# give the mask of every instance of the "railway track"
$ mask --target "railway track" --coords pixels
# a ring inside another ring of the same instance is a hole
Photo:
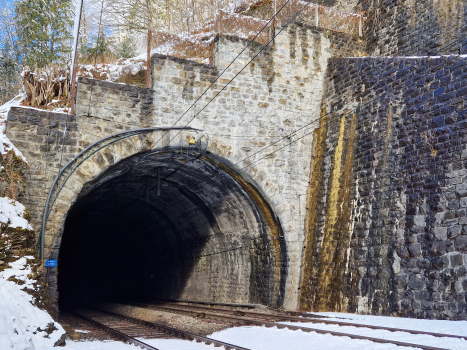
[[[277,315],[248,311],[231,310],[204,306],[194,307],[194,305],[177,305],[177,303],[172,303],[164,302],[164,304],[160,303],[127,303],[131,306],[170,312],[182,314],[197,317],[226,321],[239,324],[249,325],[264,326],[269,328],[274,327],[281,329],[286,328],[294,331],[313,332],[321,334],[329,334],[335,336],[348,337],[352,339],[367,340],[377,343],[392,344],[399,346],[410,347],[427,350],[445,350],[445,348],[417,344],[399,341],[359,335],[322,329],[284,324],[279,322],[304,322],[323,323],[342,326],[350,326],[390,331],[393,332],[403,332],[420,335],[429,335],[437,337],[446,337],[457,338],[465,340],[467,337],[444,334],[401,329],[395,328],[365,325],[353,323],[334,321],[328,320],[321,318],[314,320],[311,318],[304,319],[296,316]]]
[[[85,312],[73,310],[67,312],[81,319],[85,322],[93,326],[106,332],[113,338],[127,343],[136,345],[144,349],[151,350],[158,350],[158,349],[136,338],[154,339],[157,338],[176,338],[200,342],[210,345],[212,344],[216,347],[223,347],[227,350],[249,350],[249,349],[198,335],[173,328],[146,321],[136,318],[95,308],[91,308]]]
[[[287,315],[282,315],[259,312],[251,311],[245,311],[231,310],[214,306],[200,306],[191,300],[189,305],[184,305],[185,301],[167,301],[161,300],[154,303],[164,306],[173,306],[196,310],[199,312],[210,312],[223,313],[238,316],[243,316],[277,322],[290,322],[326,324],[342,326],[351,326],[361,328],[368,328],[376,330],[384,330],[394,332],[402,332],[420,335],[428,335],[436,337],[446,337],[467,340],[467,336],[454,335],[448,334],[430,332],[404,329],[369,325],[362,324],[343,321],[338,321],[328,320],[326,316],[308,315],[300,317]]]

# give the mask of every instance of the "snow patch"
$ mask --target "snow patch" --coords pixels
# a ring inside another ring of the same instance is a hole
[[[17,157],[21,157],[23,161],[27,163],[26,159],[23,155],[13,144],[7,137],[5,134],[6,128],[6,124],[8,116],[8,113],[11,107],[16,106],[20,106],[22,102],[26,99],[26,93],[22,93],[0,107],[0,153],[5,155],[8,151],[13,150]]]
[[[28,259],[33,259],[33,256],[27,256],[9,264],[9,268],[0,273],[0,349],[31,350],[49,347],[51,348],[60,338],[65,333],[61,325],[55,322],[48,313],[32,305],[32,296],[21,289],[32,288],[32,284],[36,281],[27,278],[31,272],[31,268],[27,263]],[[26,283],[20,285],[8,280],[11,276]],[[46,330],[52,325],[56,328],[51,332]]]
[[[32,226],[28,222],[24,217],[25,211],[24,205],[14,200],[7,197],[0,197],[0,222],[4,224],[8,224],[11,228],[21,228],[29,230],[33,230]]]
[[[135,75],[142,71],[146,71],[146,54],[142,54],[142,55],[127,59],[120,59],[114,63],[100,64],[92,65],[94,64],[83,65],[79,65],[77,69],[78,71],[77,75],[83,77],[92,78],[99,75],[99,79],[108,81],[115,82],[123,75],[128,74]]]

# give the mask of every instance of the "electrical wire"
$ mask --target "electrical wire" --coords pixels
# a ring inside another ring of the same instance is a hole
[[[173,124],[172,127],[174,127],[196,104],[214,85],[220,78],[233,64],[246,50],[254,41],[269,25],[277,16],[282,10],[291,0],[287,0],[284,4],[269,20],[253,38],[247,44],[241,51],[229,64],[216,78],[210,85],[191,105]],[[269,43],[265,45],[267,46],[269,44]]]
[[[306,133],[300,137],[294,140],[274,151],[273,153],[279,151],[296,142],[302,139],[311,134],[315,131],[316,127],[310,132]],[[385,95],[380,95],[371,100],[367,102],[363,105],[358,107],[353,110],[347,112],[342,115],[338,114],[341,118],[350,114],[363,106],[368,104],[382,97],[385,97]],[[271,154],[268,154],[260,158],[241,168],[239,169],[242,170],[263,159],[264,159],[270,155]],[[320,127],[328,125],[332,122],[335,121],[339,121],[339,119],[335,118],[331,118],[326,124],[318,126]],[[313,123],[318,122],[324,117],[324,116],[314,121]],[[235,163],[235,165],[237,164],[239,163]]]
[[[308,5],[312,3],[311,1],[305,4],[281,29],[277,34],[273,35],[273,37],[264,45],[261,48],[234,76],[196,113],[195,112],[194,116],[184,125],[187,126],[203,111],[213,100],[219,96],[232,81],[248,67],[250,63],[254,61],[275,39],[279,35],[299,16]],[[213,85],[220,77],[246,49],[253,41],[269,24],[282,10],[291,0],[288,0],[274,15],[262,29],[256,35],[238,55],[234,59],[222,73],[216,79],[199,97],[192,105],[192,106],[183,113],[172,126],[171,128],[175,127],[175,126],[182,118],[195,104]],[[171,130],[167,130],[161,137],[157,142],[158,142]],[[180,132],[177,132],[170,142],[179,135]]]
[[[308,127],[326,117],[336,112],[329,112],[323,116],[299,128],[291,133],[287,135],[267,146],[266,146],[259,150],[253,153],[234,164],[237,165],[245,160],[250,158],[266,149],[275,145],[281,141],[285,139],[293,137],[296,133]],[[382,70],[380,76],[374,84],[369,89],[362,93],[358,95],[352,99],[345,102],[344,103],[342,108],[350,103],[354,102],[357,100],[362,98],[366,91],[372,91],[371,89],[375,88],[378,84],[382,82],[381,79],[384,72],[386,71]],[[460,40],[458,38],[455,42]],[[460,78],[454,81],[454,82],[459,80]]]
[[[185,124],[185,127],[189,125],[212,101],[224,91],[226,87],[230,85],[231,82],[249,66],[251,62],[252,62],[272,43],[275,39],[278,36],[296,19],[311,2],[311,1],[305,4],[287,23],[283,26],[277,34],[273,35],[273,37],[264,45],[261,48],[234,76],[234,77],[229,80],[199,111],[191,118],[189,122]],[[280,12],[285,5],[285,3],[278,12],[273,16],[275,17]],[[179,134],[177,133],[174,138]]]

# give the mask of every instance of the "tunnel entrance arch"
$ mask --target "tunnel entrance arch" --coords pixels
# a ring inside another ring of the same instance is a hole
[[[191,299],[209,301],[242,302],[259,303],[276,307],[283,303],[286,274],[286,250],[279,221],[270,206],[252,180],[237,172],[222,158],[188,142],[195,130],[183,130],[175,145],[168,136],[165,145],[157,145],[158,135],[135,135],[100,149],[91,155],[70,175],[54,201],[45,232],[45,250],[48,257],[59,259],[59,267],[49,277],[49,293],[56,305],[93,300],[115,300],[145,298]]]

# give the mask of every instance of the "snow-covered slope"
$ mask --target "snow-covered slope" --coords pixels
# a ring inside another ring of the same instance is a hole
[[[30,278],[32,270],[28,260],[35,259],[31,256],[24,256],[9,264],[6,269],[0,272],[0,349],[30,350],[44,348],[53,346],[64,333],[63,328],[51,318],[47,312],[39,309],[32,304],[33,298],[30,294],[26,293],[24,289],[34,289],[34,280]],[[25,218],[25,207],[20,203],[7,197],[0,197],[0,223],[5,224],[12,228],[20,228],[28,230],[34,230]],[[19,106],[26,96],[21,94],[0,107],[0,153],[4,154],[11,150],[25,161],[25,157],[11,142],[5,134],[8,112],[12,106]],[[8,230],[0,235],[5,246],[0,247],[0,251],[8,251],[10,244]]]
[[[14,200],[7,197],[0,197],[0,223],[7,224],[13,228],[21,228],[29,230],[33,230],[32,226],[28,222],[24,217],[25,213],[25,207],[20,203]]]
[[[31,268],[28,264],[28,259],[33,259],[32,255],[21,258],[14,262],[9,264],[11,266],[0,273],[0,349],[31,350],[52,347],[60,338],[65,333],[61,325],[55,322],[48,313],[32,305],[32,301],[33,297],[24,291],[25,288],[34,288],[33,284],[35,281],[27,277],[31,274]],[[20,285],[12,281],[8,281],[9,277],[13,277],[17,280],[24,282],[24,284]]]

